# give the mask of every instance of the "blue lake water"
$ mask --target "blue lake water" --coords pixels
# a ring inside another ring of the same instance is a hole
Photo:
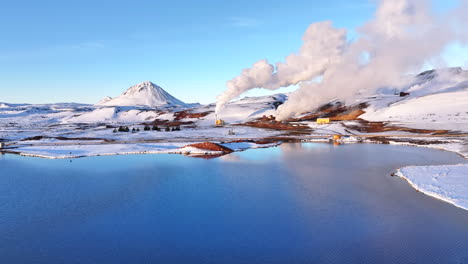
[[[361,144],[337,146],[311,143],[306,144],[284,144],[280,147],[245,151],[210,160],[191,158],[178,155],[132,155],[85,158],[71,160],[50,160],[9,155],[0,155],[0,263],[282,263],[468,263],[468,212],[415,191],[402,179],[389,176],[398,167],[409,165],[452,164],[466,161],[452,153],[428,149],[400,146]]]

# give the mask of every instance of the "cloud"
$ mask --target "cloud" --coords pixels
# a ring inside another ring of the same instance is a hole
[[[331,21],[326,21],[310,25],[303,37],[304,43],[298,53],[293,53],[286,57],[285,62],[278,62],[275,66],[271,64],[266,60],[261,60],[255,63],[251,68],[242,70],[241,75],[227,82],[227,88],[224,93],[219,96],[216,111],[220,111],[224,104],[237,97],[249,90],[256,88],[263,88],[273,90],[283,87],[297,84],[305,80],[310,80],[323,74],[326,68],[340,59],[342,53],[346,45],[346,30],[333,28]]]
[[[260,60],[251,67],[242,71],[240,75],[226,83],[227,88],[218,98],[216,110],[220,112],[225,104],[250,89],[261,88],[273,90],[298,83],[299,88],[290,95],[288,100],[277,109],[277,119],[282,120],[310,111],[332,99],[338,99],[345,102],[353,102],[356,96],[370,94],[383,87],[396,87],[402,84],[402,76],[420,69],[429,62],[439,60],[446,47],[452,43],[465,41],[466,31],[453,26],[451,15],[443,14],[439,15],[432,12],[429,0],[381,0],[372,19],[357,29],[358,36],[355,40],[347,42],[347,30],[335,28],[330,21],[315,23],[309,26],[303,37],[303,44],[299,51],[286,57],[284,62],[279,62],[273,65],[264,60]],[[458,19],[456,25],[460,25],[461,21],[466,21],[466,17],[458,13],[454,16]],[[461,9],[466,10],[466,2]]]

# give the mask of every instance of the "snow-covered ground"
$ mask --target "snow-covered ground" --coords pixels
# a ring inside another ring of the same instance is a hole
[[[364,111],[367,112],[359,117],[369,121],[386,121],[407,127],[422,129],[431,129],[436,130],[441,129],[468,133],[468,71],[464,71],[460,68],[449,68],[451,69],[434,70],[425,72],[413,77],[408,77],[407,84],[397,90],[409,93],[409,95],[402,97],[390,95],[391,89],[387,90],[386,93],[379,94],[367,101],[371,105]]]
[[[402,126],[423,129],[431,129],[435,130],[440,129],[456,131],[468,131],[468,89],[461,91],[428,95],[420,97],[412,98],[392,104],[387,107],[378,109],[371,107],[360,117],[369,121],[388,121]]]
[[[446,137],[419,137],[405,138],[403,135],[402,137],[393,139],[388,139],[389,144],[414,146],[431,148],[454,152],[458,154],[467,159],[468,159],[468,137],[454,137],[450,138]],[[373,142],[372,139],[368,139],[367,142]],[[414,143],[415,140],[418,143]]]
[[[261,145],[244,141],[279,135],[284,132],[279,131],[234,125],[269,114],[273,114],[277,105],[287,99],[286,95],[245,98],[228,104],[221,114],[227,125],[220,127],[215,126],[214,104],[209,105],[187,104],[177,99],[158,86],[150,82],[144,82],[131,87],[117,98],[105,98],[95,105],[65,103],[36,105],[0,103],[0,141],[6,141],[8,150],[23,155],[50,158],[68,158],[103,155],[151,153],[219,154],[212,151],[200,150],[185,146],[190,143],[208,141],[228,142],[241,140],[245,142],[224,143],[237,151],[253,148],[273,146],[270,144]],[[114,132],[119,126],[127,126],[135,132]],[[145,124],[152,126],[158,122],[160,130],[145,131]],[[204,113],[199,117],[177,117],[182,112],[195,114]],[[172,131],[178,125],[180,130]],[[165,131],[168,126],[171,131]]]
[[[39,157],[53,159],[67,159],[84,157],[116,155],[135,154],[173,154],[196,155],[214,155],[223,154],[223,152],[194,148],[196,147],[188,146],[186,142],[163,142],[159,143],[137,143],[115,144],[97,143],[61,145],[35,145],[31,146],[27,145],[20,146],[14,150],[24,156]],[[235,142],[233,143],[227,143],[219,144],[236,151],[241,151],[249,149],[264,148],[276,146],[281,143],[258,144],[251,142]]]
[[[33,105],[0,103],[0,140],[11,142],[21,141],[28,138],[41,136],[39,139],[22,142],[31,144],[56,142],[77,143],[91,139],[103,141],[114,141],[118,143],[128,143],[171,140],[188,141],[200,141],[214,139],[226,139],[226,141],[238,139],[254,139],[285,135],[284,131],[248,127],[237,125],[265,116],[275,115],[277,107],[288,99],[286,94],[279,94],[271,96],[247,97],[230,103],[216,116],[214,112],[215,105],[187,104],[174,97],[160,87],[150,82],[144,82],[128,88],[122,95],[115,98],[105,98],[95,105],[67,103]],[[457,68],[431,71],[408,77],[404,86],[398,87],[395,91],[409,92],[409,96],[401,97],[396,95],[393,88],[379,90],[376,95],[359,99],[369,105],[359,118],[369,121],[383,121],[395,126],[441,130],[448,130],[452,133],[468,134],[468,72]],[[387,131],[368,133],[349,128],[359,126],[359,122],[351,120],[323,125],[319,125],[312,121],[300,122],[312,128],[309,135],[302,134],[298,137],[307,140],[328,140],[333,134],[352,135],[342,139],[341,143],[359,142],[363,141],[359,136],[365,137],[371,134],[379,136],[416,137],[417,133],[409,131]],[[466,137],[447,140],[443,138],[420,139],[430,141],[426,146],[454,151],[466,156],[468,141]],[[163,132],[168,125],[160,125],[163,131],[144,131],[145,123],[150,124],[156,120],[165,124],[176,121],[182,122],[181,131]],[[135,133],[112,133],[119,125],[140,130]],[[222,127],[214,127],[215,118],[221,118],[229,125]],[[197,117],[186,116],[179,118],[181,112],[201,115]],[[400,139],[396,144],[405,144]],[[412,144],[410,139],[406,144]]]
[[[463,209],[468,210],[468,164],[462,164],[458,165],[432,166],[425,166],[405,167],[398,170],[397,175],[405,179],[410,183],[412,187],[426,194],[448,202]]]

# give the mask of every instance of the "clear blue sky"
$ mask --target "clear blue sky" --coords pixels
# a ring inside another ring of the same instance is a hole
[[[178,0],[166,1],[149,0],[121,1],[100,1],[96,0],[66,1],[59,0],[27,1],[2,1],[0,8],[0,102],[19,102],[37,103],[70,101],[88,103],[94,103],[108,95],[113,97],[118,95],[131,85],[147,80],[154,82],[185,102],[214,102],[216,96],[224,90],[226,81],[234,77],[257,60],[266,58],[272,62],[280,61],[287,55],[300,47],[302,35],[310,23],[326,20],[334,21],[335,26],[353,29],[372,17],[376,0],[330,0],[326,1],[300,0],[272,0],[266,1],[244,0],[229,1],[213,0],[185,1]],[[436,8],[443,10],[457,1],[434,0]],[[450,50],[450,64],[462,64],[456,51]]]

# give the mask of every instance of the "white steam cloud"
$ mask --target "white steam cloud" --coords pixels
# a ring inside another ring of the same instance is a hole
[[[468,40],[463,27],[459,27],[463,22],[463,13],[455,10],[468,10],[465,5],[443,15],[433,14],[428,0],[381,0],[373,19],[358,29],[359,39],[348,43],[346,30],[334,28],[330,21],[316,23],[309,26],[303,37],[303,44],[298,53],[287,56],[284,62],[280,62],[273,65],[264,60],[257,61],[251,68],[243,70],[240,75],[227,82],[227,88],[218,98],[216,112],[220,111],[226,103],[247,91],[256,88],[261,88],[273,90],[283,87],[299,84],[299,88],[291,94],[286,102],[277,109],[277,119],[282,120],[314,109],[320,105],[335,98],[345,102],[352,101],[357,94],[368,94],[379,88],[399,85],[404,74],[421,69],[424,64],[431,60],[438,59],[448,45],[457,41],[461,43]]]

